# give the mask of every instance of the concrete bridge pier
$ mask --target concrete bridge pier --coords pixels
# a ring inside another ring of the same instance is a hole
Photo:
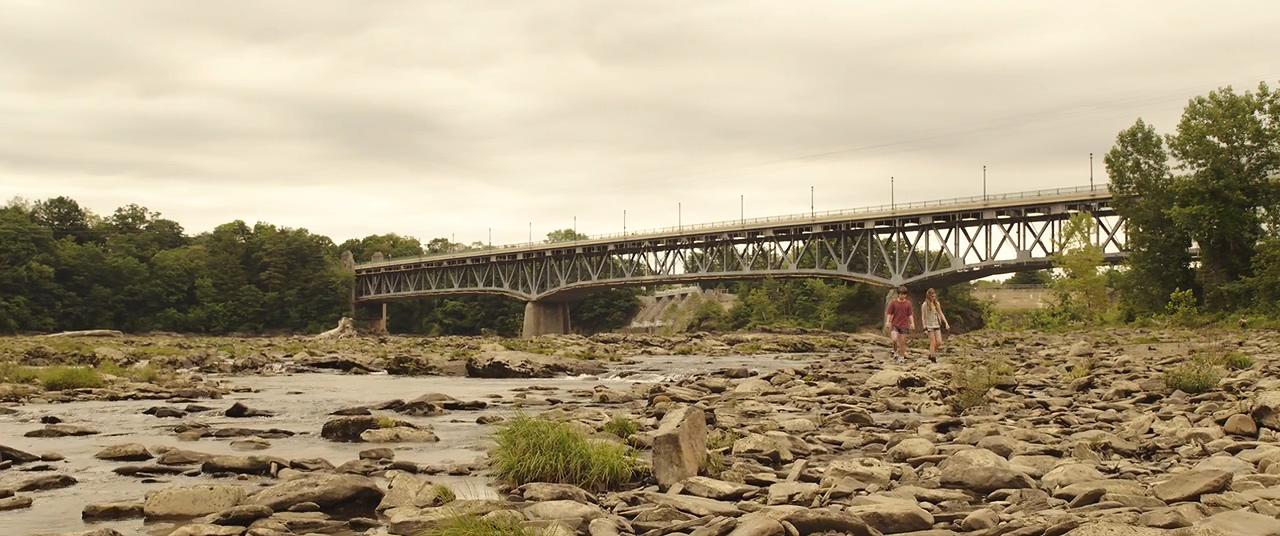
[[[555,302],[531,301],[526,303],[524,315],[522,334],[522,338],[532,338],[540,335],[563,334],[569,334],[571,329],[568,302]]]

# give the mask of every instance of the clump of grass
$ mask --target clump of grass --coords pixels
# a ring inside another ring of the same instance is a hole
[[[704,476],[714,478],[718,478],[727,468],[722,455],[719,451],[708,451],[706,463],[704,469]]]
[[[763,346],[761,343],[753,342],[736,345],[733,349],[735,353],[744,354],[754,354],[762,352]]]
[[[1252,367],[1255,361],[1247,355],[1239,352],[1232,352],[1223,356],[1220,360],[1220,364],[1231,370],[1244,370]]]
[[[509,350],[520,351],[538,354],[549,355],[555,352],[554,343],[550,341],[546,341],[537,339],[506,339],[498,343]]]
[[[49,391],[58,391],[85,388],[98,388],[104,385],[104,380],[97,370],[85,367],[52,366],[38,372],[39,378],[45,389]]]
[[[31,367],[24,366],[9,362],[4,362],[0,364],[0,382],[7,383],[16,383],[27,384],[35,382],[39,377],[37,370]]]
[[[161,378],[161,373],[156,367],[149,365],[138,367],[124,367],[109,358],[100,362],[96,368],[99,373],[114,376],[128,378],[135,381],[150,383],[157,381]]]
[[[520,415],[501,423],[495,435],[496,447],[491,455],[490,466],[494,475],[499,481],[516,486],[532,482],[566,483],[597,490],[606,489],[630,482],[639,468],[639,461],[630,447],[606,441],[592,441],[579,429],[567,423]]]
[[[624,416],[616,416],[604,425],[604,431],[624,439],[638,432],[640,427],[632,420]]]
[[[676,355],[690,355],[694,354],[695,350],[693,346],[685,344],[681,344],[672,349],[672,353]]]
[[[438,524],[434,527],[421,532],[418,536],[537,536],[538,532],[532,528],[523,526],[518,522],[509,518],[485,518],[475,515],[456,515]]]
[[[1162,342],[1158,337],[1154,336],[1144,336],[1133,339],[1133,344],[1154,344]]]
[[[950,399],[953,406],[962,411],[987,404],[989,400],[987,393],[1001,381],[1013,375],[1014,369],[1008,362],[1002,359],[996,359],[982,364],[968,363],[958,363],[952,367],[952,388],[955,394]]]
[[[390,417],[386,416],[380,416],[376,418],[376,423],[379,428],[385,429],[392,428],[396,426],[396,421]]]
[[[1082,378],[1092,373],[1096,367],[1098,362],[1096,358],[1091,357],[1076,362],[1071,365],[1069,369],[1068,374],[1071,378],[1076,379]]]
[[[456,493],[449,487],[443,484],[434,484],[431,489],[435,497],[438,499],[440,504],[447,504],[456,500]]]
[[[568,351],[564,355],[571,358],[585,360],[619,361],[620,359],[617,355],[600,353],[592,350]]]
[[[713,429],[708,434],[706,445],[707,450],[718,450],[731,447],[741,436],[737,432],[720,429]]]
[[[1212,363],[1200,360],[1192,360],[1181,364],[1174,368],[1165,372],[1163,376],[1164,385],[1171,391],[1182,391],[1189,394],[1196,394],[1206,392],[1215,388],[1221,379],[1221,374]]]

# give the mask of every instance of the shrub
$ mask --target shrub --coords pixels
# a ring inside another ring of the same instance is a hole
[[[376,418],[376,423],[379,428],[385,429],[392,428],[396,426],[396,421],[392,418],[388,416],[380,416]]]
[[[520,415],[501,423],[495,435],[496,445],[489,464],[496,479],[512,485],[520,485],[532,482],[567,483],[590,489],[607,489],[630,481],[639,468],[639,461],[629,447],[606,441],[595,441],[588,438],[582,431],[567,423]]]
[[[954,394],[951,398],[952,405],[961,411],[987,404],[988,400],[987,393],[1001,381],[1013,375],[1014,369],[1008,362],[1001,359],[996,359],[979,365],[974,363],[958,363],[952,366],[952,387]]]
[[[55,366],[45,368],[39,372],[39,378],[45,389],[51,391],[58,391],[85,388],[96,388],[104,386],[104,380],[97,370],[86,367],[75,367]]]
[[[1089,358],[1078,361],[1070,366],[1069,371],[1069,376],[1074,379],[1082,378],[1092,373],[1097,364],[1097,358]]]
[[[1163,376],[1163,382],[1170,391],[1182,391],[1189,394],[1196,394],[1206,392],[1214,389],[1222,376],[1212,363],[1198,360],[1193,360],[1184,363],[1171,370],[1165,372]]]
[[[638,432],[639,428],[635,422],[624,416],[616,416],[604,425],[604,431],[624,439]]]
[[[458,515],[450,518],[432,528],[423,531],[417,536],[534,536],[538,534],[536,530],[523,526],[517,521],[507,518],[486,519],[475,515]]]
[[[4,362],[0,364],[0,382],[9,383],[32,383],[39,378],[38,372],[33,368],[15,364],[10,362]]]
[[[1243,353],[1237,352],[1231,352],[1222,357],[1220,364],[1231,370],[1244,370],[1252,367],[1254,363],[1253,359]]]

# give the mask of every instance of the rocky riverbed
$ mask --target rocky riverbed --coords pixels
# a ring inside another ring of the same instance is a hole
[[[957,337],[936,364],[919,351],[905,366],[892,365],[887,340],[875,334],[769,333],[667,337],[616,335],[533,339],[364,337],[344,340],[154,337],[61,340],[21,337],[0,342],[0,360],[27,366],[112,363],[129,371],[98,387],[49,391],[36,382],[0,385],[0,533],[13,534],[173,535],[416,534],[460,513],[518,520],[547,534],[637,535],[954,534],[1040,536],[1122,534],[1280,535],[1280,336],[1267,332],[1101,330],[1060,334],[979,332]],[[572,422],[601,439],[635,445],[651,470],[620,490],[593,492],[562,484],[534,484],[502,490],[487,475],[485,460],[493,429],[516,411]],[[603,430],[620,415],[638,427],[625,440]]]

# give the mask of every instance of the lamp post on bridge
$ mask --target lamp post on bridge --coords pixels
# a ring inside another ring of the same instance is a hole
[[[528,241],[531,245],[533,241],[532,238],[532,224],[533,223],[529,222],[529,237]]]
[[[815,204],[814,199],[814,186],[811,186],[811,218],[816,218]]]
[[[987,166],[983,165],[982,169],[983,169],[982,181],[983,187],[983,199],[985,203],[987,200]]]
[[[626,228],[626,211],[624,208],[623,213],[623,236],[625,237],[627,233]]]
[[[682,203],[678,203],[678,232],[682,231]]]
[[[896,210],[895,184],[895,177],[891,175],[891,211]]]
[[[744,202],[745,195],[740,193],[740,225],[745,225],[745,215],[744,206],[745,200]]]
[[[1094,182],[1093,159],[1093,153],[1091,152],[1089,153],[1090,167],[1090,174],[1089,178],[1090,182],[1090,190],[1094,192]]]

